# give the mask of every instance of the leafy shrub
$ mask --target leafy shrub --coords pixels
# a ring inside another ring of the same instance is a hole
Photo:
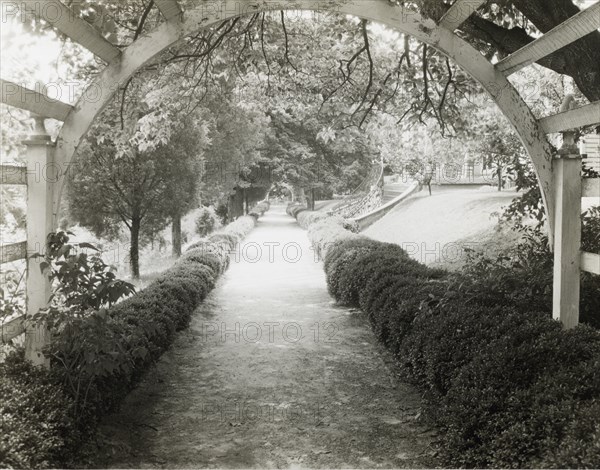
[[[597,468],[600,461],[600,419],[600,400],[591,400],[576,405],[573,410],[574,415],[566,427],[565,434],[560,445],[553,449],[549,449],[536,466],[540,468]]]
[[[209,241],[205,240],[192,244],[186,251],[182,259],[191,258],[196,258],[200,262],[212,267],[215,257],[222,271],[228,267],[229,263],[229,254],[231,250],[229,242]]]
[[[308,229],[308,236],[313,248],[318,255],[324,258],[330,246],[336,242],[345,239],[355,239],[360,238],[356,224],[351,223],[339,216],[333,216],[318,212],[308,211],[305,206],[300,205],[297,203],[293,203],[288,206],[287,213],[296,218],[302,227]]]
[[[0,285],[0,321],[4,321],[5,319],[14,315],[22,315],[25,311],[25,285],[24,273],[20,273],[16,270],[8,269],[3,268],[2,275],[2,282]]]
[[[409,258],[401,247],[371,240],[351,233],[340,218],[316,217],[294,205],[288,212],[296,216],[301,226],[308,227],[310,241],[325,255],[324,264],[329,292],[339,302],[362,309],[368,318],[378,339],[393,352],[406,376],[425,391],[425,416],[442,428],[439,455],[448,467],[500,467],[599,468],[600,461],[600,333],[584,325],[566,332],[551,318],[553,257],[548,248],[547,238],[537,229],[520,226],[523,241],[511,252],[494,259],[471,253],[463,273],[452,273],[429,268]],[[581,321],[600,327],[600,283],[598,277],[582,272]],[[593,210],[583,215],[583,250],[600,253],[598,233],[600,212]]]
[[[327,218],[328,214],[321,212],[306,211],[302,211],[296,215],[297,220],[299,225],[304,229],[308,229],[310,225],[320,220]]]
[[[293,210],[297,208],[303,208],[307,207],[298,202],[292,202],[287,206],[286,211],[286,213],[291,216],[294,217],[296,216],[294,215],[293,214]]]
[[[77,444],[77,425],[73,418],[75,403],[52,378],[48,371],[36,368],[26,361],[23,354],[12,353],[7,357],[5,362],[0,364],[0,439],[0,468],[47,468],[60,461],[73,450]]]
[[[583,326],[565,332],[551,317],[546,290],[548,258],[544,244],[532,239],[519,246],[516,258],[489,260],[474,256],[465,273],[455,274],[429,268],[409,258],[400,247],[363,238],[342,236],[328,247],[324,263],[329,291],[336,300],[360,308],[366,314],[379,340],[393,352],[406,376],[425,391],[425,416],[441,427],[440,455],[447,466],[464,467],[500,467],[573,466],[578,463],[597,468],[600,445],[598,429],[600,390],[600,336],[596,330]],[[597,414],[580,426],[575,420],[582,416],[582,409]],[[322,238],[335,238],[335,231]],[[309,230],[324,222],[316,221]],[[326,226],[317,230],[324,232],[330,228]]]
[[[189,250],[182,256],[181,261],[184,262],[198,263],[209,267],[216,275],[220,275],[227,266],[229,264],[224,259],[224,257],[216,253],[206,252],[201,248],[197,248],[194,250]]]
[[[256,205],[252,208],[249,215],[252,215],[253,212],[259,216],[261,216],[270,209],[270,203],[267,201],[261,201]]]
[[[318,220],[309,226],[308,235],[310,241],[317,254],[323,257],[325,257],[330,246],[336,241],[344,239],[353,239],[358,238],[361,236],[348,230],[344,227],[344,219],[338,216],[330,216],[326,218]]]
[[[308,210],[306,206],[300,203],[296,202],[289,204],[286,210],[287,214],[293,217],[297,217],[301,212],[306,211]]]
[[[550,251],[547,236],[535,229],[524,227],[520,229],[523,239],[512,251],[495,258],[489,258],[477,253],[470,254],[464,267],[461,280],[462,286],[462,294],[467,300],[475,299],[482,304],[485,300],[486,305],[509,304],[523,312],[528,312],[534,304],[539,310],[552,311],[553,265],[553,255]],[[600,329],[600,276],[582,272],[581,279],[580,321]],[[590,225],[584,223],[584,232],[588,231]],[[590,243],[587,248],[593,249],[594,245]]]
[[[237,243],[239,242],[240,238],[237,234],[229,233],[217,233],[209,237],[209,241],[212,243],[226,245],[230,250],[234,248]]]
[[[439,421],[447,430],[446,440],[449,445],[447,461],[455,465],[505,467],[518,468],[532,466],[548,452],[560,447],[566,431],[573,418],[575,406],[600,395],[600,380],[597,373],[600,354],[600,338],[596,332],[584,327],[566,332],[546,315],[524,315],[518,312],[512,314],[509,310],[505,329],[499,329],[497,336],[488,342],[478,341],[476,354],[471,357],[471,361],[457,371],[447,395],[443,397]]]
[[[581,243],[583,251],[600,254],[600,206],[596,206],[587,210],[582,216],[582,238]]]
[[[51,359],[51,370],[34,369],[23,358],[23,353],[12,353],[0,367],[0,432],[0,466],[5,467],[32,468],[65,466],[86,437],[90,437],[99,418],[119,403],[141,377],[144,371],[170,347],[177,331],[185,328],[198,304],[204,300],[229,262],[230,242],[235,244],[255,226],[254,218],[246,216],[231,223],[218,234],[194,245],[169,269],[164,272],[145,289],[108,309],[99,307],[112,304],[113,296],[94,290],[107,283],[121,290],[123,286],[104,269],[84,269],[86,259],[65,248],[68,237],[55,240],[56,253],[70,262],[71,267],[80,273],[78,278],[59,263],[59,289],[69,308],[85,314],[66,316],[39,316],[48,320],[53,339],[44,352]]]
[[[202,207],[195,222],[196,233],[202,237],[206,236],[215,230],[220,224],[220,219],[213,207]]]
[[[340,240],[332,244],[325,259],[327,283],[329,292],[336,300],[342,300],[342,289],[348,290],[347,286],[342,285],[341,280],[344,276],[347,266],[362,253],[366,253],[373,249],[373,243],[368,238],[348,238]],[[356,305],[346,299],[347,304],[352,305]],[[346,294],[347,298],[351,295]]]
[[[133,285],[116,278],[113,268],[105,263],[99,254],[99,250],[89,243],[81,243],[75,244],[69,243],[69,232],[59,232],[48,234],[47,249],[39,266],[42,270],[48,274],[55,287],[53,294],[54,305],[61,304],[72,313],[78,315],[82,315],[89,311],[112,305],[122,298],[132,294],[136,291]],[[96,253],[89,255],[84,251],[86,249]],[[35,257],[41,258],[43,256],[36,253]]]

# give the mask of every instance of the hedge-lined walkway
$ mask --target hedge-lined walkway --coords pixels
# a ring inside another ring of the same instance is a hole
[[[409,467],[432,466],[430,443],[435,433],[416,422],[421,400],[412,388],[396,380],[364,319],[354,312],[335,306],[328,293],[321,264],[315,262],[306,234],[281,207],[273,207],[244,242],[241,259],[233,261],[228,271],[194,316],[191,327],[180,335],[171,349],[125,402],[120,413],[110,416],[101,427],[96,467],[117,467]],[[259,246],[262,252],[262,258],[254,263]],[[269,244],[272,248],[272,263],[269,258]]]

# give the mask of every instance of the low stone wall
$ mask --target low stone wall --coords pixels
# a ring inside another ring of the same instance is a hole
[[[412,186],[399,196],[391,201],[383,205],[380,205],[382,193],[379,198],[379,203],[368,213],[352,219],[357,224],[361,232],[362,231],[383,217],[399,204],[403,202],[411,196],[421,190],[422,186],[415,182]]]

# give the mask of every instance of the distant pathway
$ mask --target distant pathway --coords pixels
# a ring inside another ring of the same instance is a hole
[[[96,467],[124,468],[197,467],[313,468],[318,467],[413,467],[432,466],[430,443],[435,435],[416,421],[421,401],[413,389],[397,380],[385,354],[377,344],[365,319],[358,313],[336,306],[328,295],[322,265],[315,261],[305,233],[280,207],[273,207],[244,242],[241,260],[234,261],[216,288],[195,314],[189,329],[181,333],[172,348],[124,403],[121,411],[109,417],[102,425]],[[273,263],[269,259],[269,243],[273,248]],[[259,248],[263,256],[254,263]]]

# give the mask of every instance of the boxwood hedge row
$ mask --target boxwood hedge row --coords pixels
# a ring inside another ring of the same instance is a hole
[[[69,459],[94,432],[96,423],[102,415],[114,407],[139,380],[144,372],[171,346],[177,332],[187,326],[194,311],[212,289],[229,262],[229,252],[256,225],[256,216],[243,216],[208,238],[191,246],[175,265],[164,272],[146,288],[108,310],[96,313],[70,325],[51,345],[53,367],[49,370],[34,368],[25,361],[21,350],[11,353],[0,367],[0,468],[33,468],[64,467],[74,465]],[[260,204],[252,210],[257,216],[268,210],[268,204]],[[103,374],[97,374],[97,363],[103,363]]]
[[[476,278],[430,268],[410,258],[399,246],[372,240],[343,230],[343,225],[332,219],[319,218],[308,228],[321,234],[310,238],[327,245],[324,262],[329,292],[340,303],[360,308],[367,316],[379,340],[393,353],[406,377],[422,389],[425,397],[424,415],[441,428],[439,453],[444,465],[453,467],[564,468],[600,468],[600,336],[597,330],[585,325],[566,331],[552,318],[547,308],[536,306],[534,294],[515,284],[513,291],[485,283],[478,283]],[[311,218],[308,212],[300,212],[304,224]]]

